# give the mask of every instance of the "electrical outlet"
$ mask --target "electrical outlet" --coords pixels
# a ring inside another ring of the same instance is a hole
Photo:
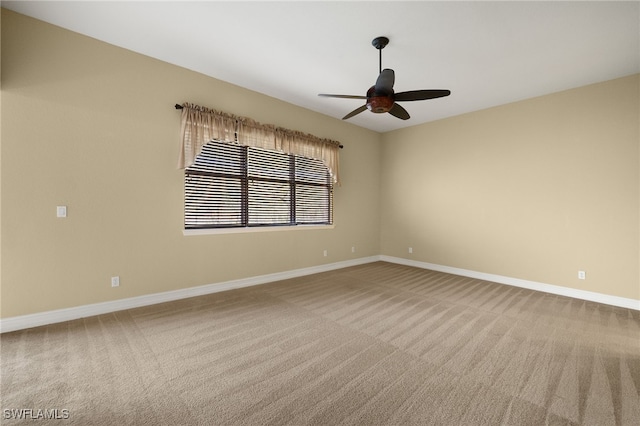
[[[56,209],[56,213],[58,218],[66,218],[67,216],[67,207],[65,206],[57,206]]]
[[[578,273],[578,279],[583,280],[587,279],[586,278],[586,272],[581,270],[579,270]]]
[[[119,287],[120,283],[119,276],[113,276],[115,277],[111,277],[111,287]]]
[[[323,253],[324,257],[327,257],[328,253],[327,250],[324,250]]]
[[[352,246],[351,248],[351,252],[354,253],[355,253],[355,246]]]
[[[413,248],[411,247],[408,248],[408,253],[411,253],[409,254],[413,253]]]

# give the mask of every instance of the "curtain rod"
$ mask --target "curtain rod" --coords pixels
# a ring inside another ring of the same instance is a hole
[[[175,109],[178,110],[182,110],[184,107],[183,106],[179,104],[175,104]],[[339,146],[340,149],[343,149],[344,147],[341,143]]]

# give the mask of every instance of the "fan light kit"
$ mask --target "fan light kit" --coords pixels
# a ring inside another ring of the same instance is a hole
[[[403,120],[410,119],[409,113],[401,106],[396,102],[425,100],[449,96],[451,92],[449,90],[437,89],[407,91],[398,93],[394,93],[393,87],[395,80],[395,72],[391,69],[382,69],[382,50],[389,42],[389,38],[380,36],[373,39],[372,44],[379,52],[379,75],[374,86],[371,86],[366,93],[366,96],[352,95],[320,94],[317,96],[351,99],[365,99],[366,103],[343,117],[343,120],[350,118],[368,109],[374,113],[389,113],[394,116]]]

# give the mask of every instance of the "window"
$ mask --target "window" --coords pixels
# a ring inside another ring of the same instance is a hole
[[[329,171],[322,161],[290,154],[225,142],[213,141],[206,144],[191,166],[185,169],[185,229],[274,226],[317,225],[333,224],[333,185]]]

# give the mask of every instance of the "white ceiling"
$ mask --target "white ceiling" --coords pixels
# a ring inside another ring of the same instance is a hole
[[[413,117],[405,122],[387,114],[374,114],[368,111],[348,120],[356,125],[383,132],[640,72],[640,1],[620,2],[530,2],[334,1],[313,2],[307,1],[252,2],[240,1],[191,2],[183,1],[102,2],[90,1],[2,1],[2,7],[177,65],[325,114],[339,118],[364,103],[360,100],[321,98],[318,93],[364,95],[378,76],[378,52],[370,43],[377,36],[387,36],[391,41],[383,51],[383,67],[395,69],[395,91],[426,89],[450,89],[453,93],[448,98],[402,103]]]

